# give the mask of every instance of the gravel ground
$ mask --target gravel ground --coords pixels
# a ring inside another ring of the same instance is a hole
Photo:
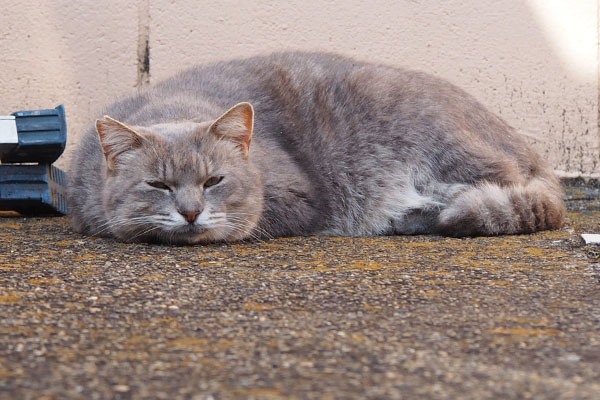
[[[381,399],[386,398],[483,399],[599,399],[600,392],[600,249],[583,246],[579,233],[599,231],[600,209],[598,201],[572,202],[568,223],[562,230],[531,235],[493,238],[453,239],[429,236],[362,238],[288,238],[261,242],[189,247],[125,244],[106,239],[82,237],[70,231],[68,218],[0,217],[0,399]]]

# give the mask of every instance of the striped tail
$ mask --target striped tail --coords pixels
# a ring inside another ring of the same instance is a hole
[[[437,225],[439,233],[450,236],[483,236],[530,233],[542,230],[558,229],[562,226],[565,213],[565,208],[561,186],[554,177],[546,178],[535,177],[526,184],[522,185],[501,186],[497,184],[487,182],[476,185],[462,192],[449,203],[439,214]]]

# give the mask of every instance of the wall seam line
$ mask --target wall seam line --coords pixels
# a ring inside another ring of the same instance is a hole
[[[149,85],[150,81],[150,47],[149,43],[150,35],[150,0],[138,0],[138,21],[137,66],[137,78],[136,87],[143,87]]]

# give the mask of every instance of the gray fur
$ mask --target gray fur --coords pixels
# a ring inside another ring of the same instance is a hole
[[[506,123],[485,109],[475,99],[449,83],[423,73],[360,62],[340,56],[316,53],[280,53],[269,56],[199,66],[110,106],[105,113],[127,125],[144,138],[144,144],[119,154],[116,169],[109,169],[95,129],[88,130],[82,138],[70,171],[69,196],[73,226],[77,232],[114,236],[122,240],[185,243],[316,234],[361,236],[365,235],[433,233],[458,236],[513,234],[561,227],[564,211],[561,187],[549,168]],[[209,125],[234,104],[248,100],[254,107],[254,128],[247,158],[239,141],[209,133]],[[186,223],[178,213],[183,207],[202,211],[195,224]],[[147,185],[146,179],[163,179],[176,188],[171,194]],[[220,184],[204,189],[201,183],[217,172],[225,177]]]

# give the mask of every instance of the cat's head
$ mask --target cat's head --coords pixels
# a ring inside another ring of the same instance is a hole
[[[263,190],[260,174],[252,162],[249,150],[252,137],[254,112],[250,103],[240,103],[229,110],[216,120],[202,123],[185,121],[144,126],[130,126],[106,116],[96,121],[96,127],[105,156],[106,176],[104,195],[104,208],[109,219],[107,227],[120,239],[128,241],[157,241],[165,243],[200,243],[221,240],[236,240],[251,237],[263,207]]]

